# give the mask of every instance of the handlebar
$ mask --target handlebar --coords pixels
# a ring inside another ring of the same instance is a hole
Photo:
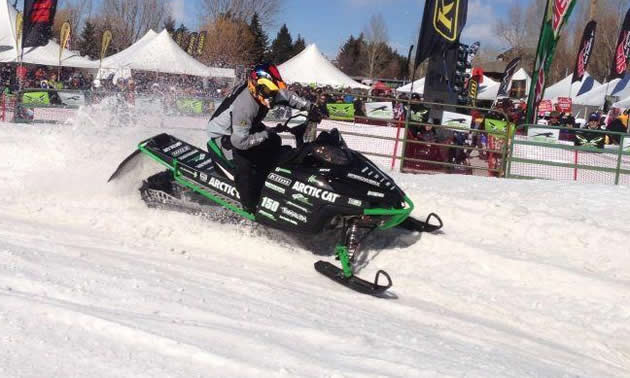
[[[298,147],[305,143],[309,143],[314,141],[316,137],[316,133],[317,123],[307,119],[306,122],[294,127],[289,127],[288,125],[290,121],[299,117],[308,117],[301,113],[295,115],[290,117],[282,124],[278,123],[276,127],[277,132],[289,132],[295,136],[297,145]]]

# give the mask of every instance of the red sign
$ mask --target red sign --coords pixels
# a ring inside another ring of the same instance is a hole
[[[567,97],[558,97],[558,101],[556,106],[558,111],[562,112],[566,112],[570,113],[572,109],[572,99]]]
[[[553,111],[553,105],[551,100],[542,100],[539,105],[538,108],[538,112],[539,116],[543,116],[546,114],[545,113]]]

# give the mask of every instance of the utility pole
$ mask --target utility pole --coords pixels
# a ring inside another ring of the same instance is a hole
[[[594,19],[595,11],[597,3],[598,0],[591,0],[590,15],[590,19],[592,20]]]

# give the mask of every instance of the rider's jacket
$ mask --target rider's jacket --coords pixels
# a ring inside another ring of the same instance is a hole
[[[238,86],[219,106],[212,116],[208,124],[208,135],[212,139],[230,135],[230,141],[233,147],[240,150],[246,150],[258,145],[268,138],[268,133],[265,126],[262,122],[270,109],[259,104],[249,92],[246,83]],[[300,97],[292,91],[281,89],[274,98],[273,105],[286,105],[299,110],[310,110],[311,106],[310,102]]]

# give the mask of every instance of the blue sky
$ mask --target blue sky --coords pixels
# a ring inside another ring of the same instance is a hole
[[[381,13],[387,25],[391,46],[397,49],[401,54],[406,55],[410,44],[415,44],[424,6],[424,0],[284,0],[283,9],[277,17],[275,26],[266,30],[272,40],[283,23],[285,23],[294,39],[300,34],[304,37],[307,43],[316,43],[322,52],[332,58],[336,55],[343,42],[352,34],[356,36],[362,31],[372,15]],[[469,0],[468,22],[463,35],[464,42],[472,42],[479,40],[486,46],[500,47],[500,43],[493,33],[494,20],[504,14],[512,1],[523,1],[521,0]],[[197,19],[199,0],[171,0],[172,9],[175,16],[194,28],[198,23]]]
[[[425,0],[284,0],[283,8],[276,18],[274,26],[266,29],[271,41],[273,40],[282,24],[286,23],[294,40],[299,33],[309,43],[316,43],[322,52],[333,59],[344,41],[352,34],[356,36],[362,31],[372,15],[381,13],[387,25],[391,46],[406,56],[410,44],[415,44],[424,6]],[[505,15],[512,2],[521,0],[469,0],[468,19],[462,37],[463,42],[482,41],[482,46],[498,48],[502,46],[493,32],[493,25],[496,18]],[[191,29],[198,29],[200,0],[166,0],[169,4],[172,13],[179,22],[183,22]],[[18,0],[18,7],[22,8],[23,0]]]

